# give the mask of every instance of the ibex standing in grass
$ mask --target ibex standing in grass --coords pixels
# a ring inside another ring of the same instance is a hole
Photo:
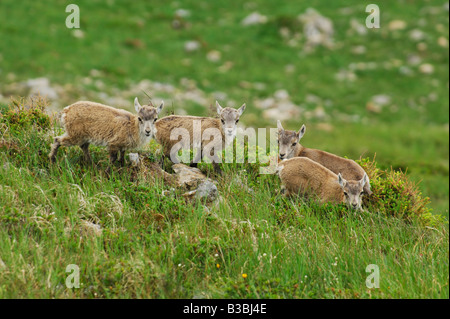
[[[64,135],[55,138],[49,154],[49,159],[53,162],[55,161],[57,152],[60,146],[71,146],[76,145],[80,146],[84,153],[84,158],[87,163],[91,161],[89,150],[89,145],[91,144],[108,147],[110,156],[110,160],[113,164],[118,158],[118,153],[120,156],[120,164],[124,166],[124,156],[126,150],[137,148],[146,144],[155,136],[155,123],[165,103],[162,103],[158,108],[148,105],[141,106],[136,98],[134,103],[137,116],[127,111],[92,102],[84,101],[77,102],[63,109],[61,117],[61,123],[66,131]]]
[[[281,160],[289,159],[295,157],[306,157],[324,166],[336,174],[342,174],[343,177],[350,181],[360,181],[366,173],[365,172],[362,167],[352,160],[343,158],[333,154],[320,150],[303,147],[299,142],[305,133],[306,129],[304,124],[299,131],[299,132],[287,130],[283,128],[280,121],[277,121],[278,131],[279,156]],[[369,179],[364,187],[364,192],[368,195],[372,195]]]
[[[201,159],[205,156],[212,160],[215,170],[220,172],[217,154],[211,155],[213,149],[216,153],[224,148],[225,142],[232,142],[236,136],[237,128],[237,124],[246,107],[245,103],[238,109],[227,107],[223,109],[216,100],[216,107],[219,118],[173,115],[162,118],[155,123],[156,131],[156,139],[163,147],[163,151],[164,155],[171,158],[171,160],[176,162],[174,156],[180,149],[199,150],[191,165],[195,166]],[[189,135],[189,142],[184,145],[180,145],[179,134],[172,135],[176,129],[184,129]],[[200,135],[199,138],[200,145],[194,145],[194,138],[195,134]],[[211,147],[206,150],[205,145]],[[197,132],[196,131],[195,127],[199,128]],[[214,145],[210,145],[211,141]]]
[[[345,202],[350,208],[362,210],[362,198],[364,186],[369,182],[365,172],[361,180],[355,181],[348,181],[343,178],[341,174],[337,175],[322,165],[306,157],[296,157],[283,161],[278,164],[278,174],[282,183],[285,187],[285,196],[298,194],[305,196],[318,196],[321,203],[338,203]]]

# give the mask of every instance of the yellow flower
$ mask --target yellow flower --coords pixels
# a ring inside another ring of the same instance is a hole
[[[245,273],[241,275],[243,276],[242,277],[245,279],[247,278],[247,274]]]
[[[216,266],[216,268],[220,268],[220,264],[217,263]]]

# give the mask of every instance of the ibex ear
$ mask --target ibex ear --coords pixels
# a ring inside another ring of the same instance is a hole
[[[344,188],[347,182],[342,176],[340,172],[338,175],[338,181],[341,187]]]
[[[279,131],[284,131],[284,128],[283,128],[280,120],[277,120],[277,127]]]
[[[157,109],[156,110],[158,115],[160,113],[164,106],[164,101],[162,101],[160,105],[160,107],[159,105]]]
[[[246,107],[246,106],[245,102],[238,110],[239,117],[240,116],[243,114],[243,113]]]
[[[301,138],[302,138],[306,131],[306,126],[303,124],[301,128],[298,133],[299,140],[299,142]]]
[[[223,110],[223,109],[220,105],[218,101],[216,101],[216,107],[218,115],[222,115],[221,114]]]
[[[134,101],[134,104],[136,112],[139,113],[140,109],[142,108],[139,102],[137,96]]]
[[[366,186],[365,185],[369,180],[369,179],[366,173],[365,172],[363,177],[359,182],[361,186],[362,187]]]

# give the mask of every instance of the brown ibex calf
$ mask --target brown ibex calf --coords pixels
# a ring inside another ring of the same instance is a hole
[[[120,164],[124,166],[124,156],[126,150],[134,149],[142,146],[148,143],[155,135],[155,129],[154,125],[165,103],[162,103],[158,108],[148,105],[141,106],[136,97],[135,104],[136,115],[124,110],[115,108],[101,104],[87,101],[80,101],[64,108],[61,115],[61,123],[65,130],[65,134],[55,138],[49,154],[49,159],[53,162],[55,161],[57,152],[60,146],[71,146],[76,145],[80,146],[84,153],[84,157],[85,161],[90,162],[91,158],[89,151],[89,145],[91,144],[108,147],[110,157],[110,161],[114,164],[120,154]]]
[[[180,149],[189,150],[197,150],[196,156],[191,164],[194,166],[205,156],[212,160],[215,169],[220,171],[218,161],[217,152],[220,152],[224,147],[226,142],[232,142],[236,136],[237,128],[237,124],[246,107],[245,103],[238,109],[227,107],[223,109],[216,100],[216,107],[219,118],[188,116],[175,115],[167,116],[159,120],[155,123],[156,131],[156,140],[163,146],[163,154],[168,157],[174,162],[178,162],[176,155]],[[184,144],[180,144],[183,137],[180,140],[181,129],[188,135],[188,139]],[[198,136],[198,145],[195,145],[195,136]],[[210,155],[213,150],[215,155]]]
[[[345,202],[350,208],[362,210],[362,202],[363,188],[368,182],[367,174],[364,174],[361,180],[355,181],[348,181],[343,178],[341,174],[337,175],[322,165],[306,157],[296,157],[282,161],[278,165],[278,174],[285,189],[285,196],[298,194],[308,197],[313,196],[317,196],[321,203],[338,203]]]

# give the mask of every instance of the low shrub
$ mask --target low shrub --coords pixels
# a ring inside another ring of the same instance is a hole
[[[444,220],[442,216],[432,214],[432,209],[429,207],[430,201],[429,197],[423,196],[417,184],[408,179],[406,172],[393,170],[392,168],[387,170],[382,170],[378,168],[375,159],[366,158],[357,161],[366,171],[370,179],[372,195],[364,198],[364,204],[370,211],[379,212],[385,215],[397,217],[409,220],[417,218],[425,224],[431,226]]]
[[[37,96],[38,97],[22,98],[12,98],[10,103],[5,110],[0,113],[0,123],[8,126],[11,131],[20,131],[33,127],[37,130],[46,130],[50,129],[52,123],[51,118],[46,112],[46,107],[48,104],[47,100],[43,97]]]

